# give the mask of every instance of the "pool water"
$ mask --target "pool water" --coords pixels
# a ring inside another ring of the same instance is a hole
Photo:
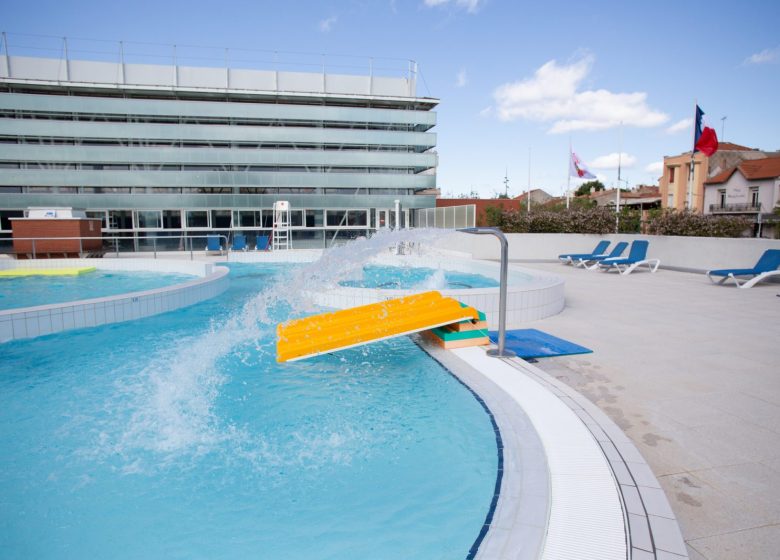
[[[471,393],[406,337],[289,364],[275,362],[274,331],[277,322],[301,311],[294,302],[274,294],[311,281],[300,278],[301,269],[271,265],[230,264],[230,288],[221,296],[191,307],[150,318],[2,344],[0,359],[0,551],[7,558],[281,558],[465,559],[486,518],[496,483],[497,446],[490,418]]]
[[[0,310],[11,309],[68,302],[82,299],[103,297],[138,291],[160,288],[193,280],[196,276],[184,274],[147,272],[139,271],[120,271],[96,270],[77,276],[33,276],[17,278],[0,278]]]
[[[482,275],[457,271],[419,267],[405,267],[370,265],[364,267],[355,274],[356,278],[340,281],[341,285],[350,287],[396,289],[457,289],[499,287],[498,281]]]

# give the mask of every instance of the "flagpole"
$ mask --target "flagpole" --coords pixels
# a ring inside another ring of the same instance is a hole
[[[566,209],[569,210],[570,206],[570,190],[571,168],[571,159],[572,155],[571,140],[571,134],[569,134],[569,151],[567,165],[567,186],[565,195],[566,199]]]
[[[621,120],[620,127],[618,161],[618,173],[616,197],[616,233],[619,233],[620,198],[621,173],[622,153],[622,137],[623,129]]]
[[[687,197],[686,204],[687,210],[692,211],[692,205],[694,168],[695,162],[694,163],[696,138],[697,118],[697,112],[698,106],[697,99],[695,99],[694,106],[694,116],[691,153],[690,165],[687,188]]]
[[[528,189],[527,206],[527,210],[530,215],[531,209],[531,146],[528,149]]]

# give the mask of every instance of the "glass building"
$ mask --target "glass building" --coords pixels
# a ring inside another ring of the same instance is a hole
[[[70,207],[86,210],[88,216],[102,218],[104,234],[131,237],[125,242],[144,247],[150,237],[165,238],[171,248],[183,247],[182,238],[216,233],[229,237],[242,232],[252,241],[256,235],[270,235],[273,203],[278,200],[290,201],[292,246],[296,248],[324,247],[395,223],[395,201],[400,201],[400,223],[410,224],[411,210],[435,207],[436,135],[430,131],[435,124],[437,99],[416,96],[416,65],[408,60],[403,75],[383,75],[370,63],[357,73],[331,71],[323,65],[318,71],[299,71],[279,64],[275,69],[237,68],[227,60],[221,65],[183,65],[174,48],[168,63],[142,63],[125,56],[121,42],[112,61],[77,58],[64,40],[60,57],[27,56],[10,51],[6,39],[0,61],[0,237],[10,237],[10,217],[21,217],[29,207]]]

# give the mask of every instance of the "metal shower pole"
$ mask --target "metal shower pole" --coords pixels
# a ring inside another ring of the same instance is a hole
[[[507,286],[508,268],[508,242],[505,236],[498,228],[480,227],[458,229],[457,231],[472,234],[490,234],[496,236],[499,240],[501,244],[500,294],[499,309],[499,325],[498,348],[488,350],[487,354],[492,357],[515,357],[516,353],[511,350],[505,349],[506,317]]]

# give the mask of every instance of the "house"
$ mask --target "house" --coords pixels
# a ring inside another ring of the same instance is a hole
[[[780,153],[767,152],[728,142],[721,142],[717,151],[709,157],[700,152],[696,152],[693,159],[694,163],[694,172],[690,195],[691,199],[690,207],[694,212],[704,212],[704,183],[708,179],[747,160],[759,159],[774,155],[780,155]],[[672,208],[681,210],[689,207],[689,178],[691,166],[691,151],[675,156],[665,156],[663,174],[660,180],[660,188],[661,204],[663,208]]]
[[[775,208],[780,207],[780,156],[744,161],[715,175],[704,183],[704,213],[712,214],[750,215],[754,220],[754,234],[758,237],[775,237],[776,216],[773,212]]]
[[[635,190],[627,191],[621,191],[620,196],[620,207],[630,207],[642,210],[659,207],[661,203],[661,199],[659,187],[640,185]],[[597,206],[615,206],[617,203],[617,196],[616,189],[610,189],[591,193],[587,196],[590,200],[595,201]]]
[[[532,206],[537,205],[544,204],[549,201],[553,198],[550,194],[543,190],[538,188],[536,189],[531,189],[530,194],[531,202]],[[528,192],[527,192],[513,198],[513,200],[517,200],[522,203],[527,205]]]

